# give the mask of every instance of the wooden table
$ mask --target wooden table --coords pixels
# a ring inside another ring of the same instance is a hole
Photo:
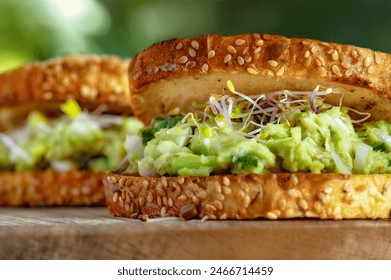
[[[196,220],[188,221],[180,220],[145,222],[136,220],[111,217],[106,208],[0,208],[0,259],[391,259],[391,221],[335,221],[301,220],[271,221],[264,220],[250,221],[202,221]]]

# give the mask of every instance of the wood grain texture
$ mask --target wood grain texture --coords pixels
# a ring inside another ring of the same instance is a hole
[[[198,220],[186,221],[144,222],[137,220],[111,217],[106,208],[37,208],[33,209],[11,208],[0,208],[0,259],[391,259],[391,221],[365,220],[331,221],[307,220],[271,221],[262,220],[250,221],[210,221],[202,222]]]

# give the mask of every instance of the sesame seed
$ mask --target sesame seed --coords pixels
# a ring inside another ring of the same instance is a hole
[[[212,214],[208,214],[208,219],[212,220],[216,220],[218,218],[216,216]]]
[[[279,207],[281,210],[285,210],[286,209],[287,201],[285,199],[281,199],[279,202]]]
[[[293,185],[297,185],[299,182],[299,180],[295,174],[292,174],[291,177],[293,184]]]
[[[380,56],[376,51],[374,56],[375,58],[375,62],[376,64],[380,64],[382,61],[381,57]]]
[[[183,63],[186,63],[188,61],[188,57],[184,56],[181,56],[179,59],[179,63],[185,64]]]
[[[263,47],[258,47],[254,50],[254,54],[257,54],[261,52],[262,48]]]
[[[125,211],[128,212],[129,212],[130,207],[128,203],[126,203],[125,206]]]
[[[213,212],[217,210],[218,209],[214,206],[208,203],[208,204],[205,205],[205,210],[206,208],[207,212]]]
[[[285,70],[284,66],[283,66],[276,72],[276,76],[280,77],[281,76],[283,75]]]
[[[223,205],[221,201],[217,200],[215,200],[214,203],[215,207],[220,210],[224,209],[223,208]]]
[[[277,67],[278,66],[278,62],[274,60],[268,60],[269,65],[273,67]]]
[[[364,61],[364,67],[366,67],[366,68],[370,66],[372,62],[371,58],[370,57],[366,57]]]
[[[187,200],[187,197],[186,196],[182,194],[182,196],[181,194],[178,198],[179,201],[183,201]]]
[[[144,188],[148,187],[149,184],[147,180],[143,180],[143,184],[142,182]]]
[[[223,187],[222,190],[223,194],[228,195],[231,193],[231,189],[227,187]]]
[[[333,191],[334,190],[330,187],[327,187],[322,191],[327,194],[331,194]]]
[[[275,213],[271,212],[269,212],[266,214],[266,218],[273,220],[277,220],[278,218],[278,217]]]
[[[161,181],[164,187],[167,187],[168,185],[166,177],[162,176],[164,177],[161,177]]]
[[[217,195],[216,193],[216,199],[221,200],[219,201],[224,201],[225,197],[222,193],[218,193]]]
[[[119,197],[119,202],[122,208],[124,208],[124,201],[122,197]]]
[[[308,208],[308,204],[306,200],[302,199],[299,201],[299,205],[303,210],[307,210]]]
[[[112,200],[114,203],[118,201],[119,195],[119,193],[117,192],[115,192],[112,198]]]
[[[228,45],[227,50],[229,52],[232,54],[235,54],[236,52],[235,46],[234,48],[232,45]]]
[[[221,220],[226,220],[227,218],[227,214],[226,213],[222,214],[219,218]]]
[[[249,195],[245,195],[244,199],[243,200],[243,206],[246,208],[250,205],[251,199]]]
[[[183,46],[183,44],[182,43],[178,43],[175,48],[178,50],[182,48]]]
[[[339,55],[337,51],[335,50],[333,50],[332,55],[331,55],[333,60],[335,60],[335,61],[339,59]]]
[[[138,200],[140,207],[143,207],[145,203],[145,199],[142,197],[141,196]]]
[[[246,41],[242,39],[237,39],[235,42],[235,44],[239,46],[244,44]]]
[[[126,187],[125,186],[126,180],[127,182],[126,178],[121,178],[119,181],[119,186],[122,188]]]
[[[252,58],[251,60],[251,56],[247,55],[246,54],[244,58],[247,63],[251,62]]]
[[[266,72],[268,77],[270,78],[274,78],[274,73],[271,71],[269,70]]]
[[[114,176],[110,177],[109,176],[109,180],[112,182],[110,183],[116,184],[118,181],[116,177]]]
[[[340,76],[341,74],[339,67],[337,65],[333,65],[331,69],[334,74]]]
[[[168,200],[166,196],[164,197],[163,198],[163,204],[166,206],[168,206]]]
[[[352,69],[348,69],[345,73],[346,76],[351,76],[353,72]]]
[[[288,192],[288,196],[292,198],[297,198],[299,195],[297,191],[298,190],[291,188],[293,189],[289,189]]]
[[[204,200],[208,197],[208,193],[205,191],[204,190],[200,191],[200,192],[196,194],[197,198],[200,198],[198,199]]]
[[[214,182],[214,186],[215,190],[217,193],[221,193],[222,191],[221,184],[218,182]]]
[[[294,215],[294,209],[290,208],[286,210],[285,215],[287,218],[293,217]]]
[[[231,183],[229,178],[225,176],[223,178],[223,183],[225,186],[229,186],[230,184]]]
[[[185,193],[187,197],[191,198],[191,197],[195,195],[189,190],[185,190],[184,193]]]
[[[264,45],[264,41],[261,39],[260,39],[256,41],[255,44],[257,46],[263,46]]]
[[[158,206],[161,206],[162,204],[162,200],[160,196],[157,196],[157,202]]]
[[[306,211],[305,213],[305,217],[311,218],[317,216],[311,211]]]
[[[270,40],[274,38],[270,35],[268,34],[263,34],[263,38],[266,40]]]
[[[341,66],[345,68],[345,69],[349,69],[351,67],[349,63],[345,61],[344,60],[341,64]]]
[[[243,65],[245,62],[243,58],[244,57],[238,56],[237,59],[239,65]]]
[[[370,67],[369,65],[368,72],[370,74],[372,74],[374,72],[374,68],[372,64]]]
[[[189,54],[191,57],[195,57],[196,56],[196,52],[193,48],[189,48]]]
[[[315,46],[314,45],[311,49],[311,51],[314,55],[317,51],[319,49]]]
[[[152,203],[153,199],[153,195],[152,192],[150,192],[147,197],[147,201],[148,203]]]
[[[195,205],[199,205],[200,204],[200,200],[195,196],[194,197],[193,195],[192,200]]]
[[[307,50],[304,55],[305,58],[309,58],[310,56],[310,51]]]
[[[228,63],[231,59],[232,58],[231,54],[227,54],[224,58],[224,63]]]
[[[199,48],[199,43],[197,41],[193,40],[192,42],[191,40],[191,46],[196,50],[200,49]]]
[[[325,65],[325,61],[324,61],[323,57],[319,56],[317,57],[317,61],[321,64],[317,66],[324,66]]]
[[[204,65],[203,63],[201,70],[203,73],[207,73],[209,68],[209,65],[205,63]]]
[[[165,196],[166,194],[162,188],[161,187],[157,187],[157,190],[158,194],[162,195],[160,196]]]
[[[249,47],[248,47],[244,48],[244,49],[242,53],[244,56],[247,52],[248,54],[249,48]]]
[[[253,75],[257,75],[258,73],[258,71],[256,69],[249,67],[246,69],[249,74]]]
[[[166,207],[164,206],[163,206],[160,211],[161,216],[164,217],[166,215],[167,211]]]
[[[179,178],[178,176],[178,182],[179,184],[183,184],[185,181],[184,177],[180,176]]]
[[[170,196],[168,199],[168,204],[171,208],[173,205],[173,200]]]
[[[214,50],[210,50],[208,53],[208,59],[213,58],[215,55],[216,54]]]
[[[352,57],[356,59],[358,58],[358,54],[356,50],[352,50]]]
[[[315,201],[314,206],[315,210],[319,213],[321,212],[322,205],[321,204],[319,201]]]
[[[188,68],[193,68],[196,64],[196,62],[195,61],[191,61],[188,65]]]

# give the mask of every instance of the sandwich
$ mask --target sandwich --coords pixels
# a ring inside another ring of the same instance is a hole
[[[262,34],[232,36],[208,35],[190,39],[173,39],[155,44],[137,54],[132,60],[129,69],[130,100],[134,114],[148,126],[134,140],[140,142],[129,153],[143,154],[139,159],[128,163],[138,173],[114,172],[104,177],[104,184],[109,211],[116,216],[144,219],[160,217],[178,217],[188,219],[288,219],[292,218],[343,219],[389,219],[391,207],[391,55],[350,45]]]
[[[129,114],[127,69],[130,61],[112,56],[72,55],[41,62],[34,62],[15,70],[0,74],[0,206],[71,206],[106,205],[102,181],[103,175],[118,166],[126,150],[123,146],[126,139],[144,125]]]

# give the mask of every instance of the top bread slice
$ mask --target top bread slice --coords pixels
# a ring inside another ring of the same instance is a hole
[[[230,36],[206,35],[191,39],[175,39],[155,44],[139,53],[132,59],[129,69],[129,82],[132,108],[135,115],[147,124],[155,117],[169,115],[177,107],[183,112],[195,111],[192,104],[206,102],[211,94],[228,93],[225,82],[230,79],[237,90],[246,94],[254,94],[285,89],[292,90],[312,90],[318,85],[335,88],[343,95],[343,104],[357,110],[371,113],[372,119],[384,119],[391,121],[390,107],[391,103],[391,55],[356,46],[322,42],[310,39],[289,38],[264,34]],[[329,96],[327,101],[332,104],[339,104],[340,96]]]
[[[129,94],[127,72],[129,60],[123,59],[113,56],[77,55],[71,55],[40,62],[33,62],[15,70],[0,74],[0,131],[20,125],[30,111],[38,109],[48,113],[58,112],[58,106],[70,98],[75,99],[83,108],[94,109],[104,104],[107,108],[106,112],[119,113],[129,115],[131,112],[128,99]]]

